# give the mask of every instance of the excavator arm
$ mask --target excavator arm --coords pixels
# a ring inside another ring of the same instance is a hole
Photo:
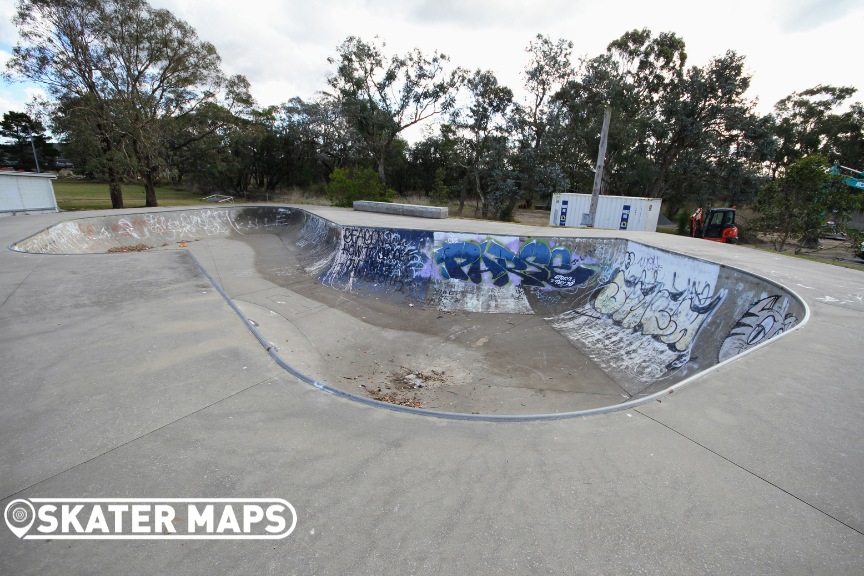
[[[864,172],[859,171],[851,168],[835,164],[831,171],[832,174],[839,175],[843,177],[846,184],[859,190],[864,190]],[[842,172],[843,171],[853,174],[855,176],[851,176]]]

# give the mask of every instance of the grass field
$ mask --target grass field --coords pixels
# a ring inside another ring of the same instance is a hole
[[[107,184],[88,181],[58,179],[52,182],[58,205],[61,210],[73,211],[78,210],[111,209],[111,202]],[[157,200],[160,206],[179,206],[200,205],[205,204],[199,194],[170,188],[157,188],[156,192]],[[145,206],[144,189],[142,185],[124,185],[122,189],[125,208],[136,208]]]

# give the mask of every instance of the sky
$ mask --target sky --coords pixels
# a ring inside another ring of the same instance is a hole
[[[200,38],[214,44],[221,56],[225,73],[245,75],[251,83],[252,93],[260,106],[278,105],[296,96],[309,100],[326,87],[326,76],[333,70],[327,60],[347,36],[384,41],[386,54],[403,54],[416,47],[428,55],[437,50],[449,56],[452,64],[471,70],[479,68],[493,71],[501,83],[511,87],[519,98],[523,81],[522,72],[528,60],[524,49],[537,34],[573,41],[573,62],[603,53],[608,43],[634,28],[649,28],[655,35],[671,30],[685,40],[689,66],[701,66],[730,49],[746,57],[747,72],[753,77],[747,97],[758,100],[757,111],[765,115],[783,96],[821,84],[852,86],[859,90],[852,100],[864,101],[864,75],[859,71],[864,47],[864,0],[723,0],[714,2],[669,0],[382,0],[241,0],[149,0],[154,7],[165,8],[194,27]],[[0,83],[0,114],[10,110],[22,110],[40,87],[25,83]],[[3,68],[18,37],[11,20],[15,10],[15,0],[0,0],[0,64]]]

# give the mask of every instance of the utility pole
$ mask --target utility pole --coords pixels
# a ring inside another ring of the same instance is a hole
[[[604,171],[606,150],[608,142],[608,134],[611,117],[611,106],[607,104],[604,111],[604,115],[595,173],[595,177],[593,185],[591,203],[586,225],[590,227],[594,226]]]
[[[33,136],[32,128],[29,126],[27,126],[30,137],[31,148],[33,153],[36,167],[36,172],[41,174],[41,172],[35,147]]]

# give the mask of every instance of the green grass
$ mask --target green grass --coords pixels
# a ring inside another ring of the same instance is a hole
[[[58,179],[52,182],[58,206],[61,210],[74,211],[78,210],[111,209],[110,195],[107,184],[90,181]],[[204,203],[199,194],[192,192],[167,188],[157,187],[156,192],[157,200],[160,206],[181,206],[200,205]],[[124,185],[122,189],[125,208],[137,208],[145,206],[144,189],[142,185]]]

